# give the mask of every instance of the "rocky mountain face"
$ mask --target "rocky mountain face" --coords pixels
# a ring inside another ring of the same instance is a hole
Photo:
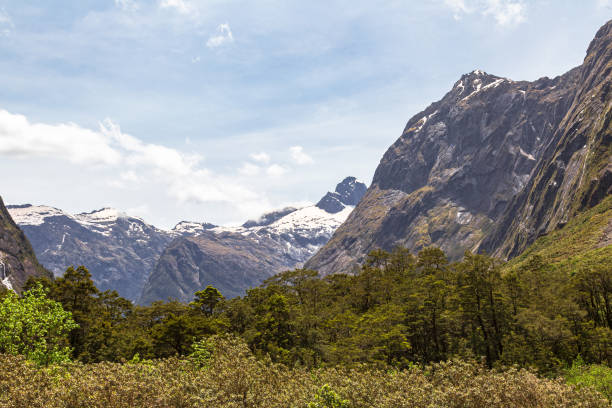
[[[347,178],[337,186],[335,193],[327,193],[334,199],[334,207],[330,208],[323,204],[296,209],[289,208],[265,214],[258,220],[250,220],[238,228],[217,227],[201,231],[198,235],[180,237],[171,242],[161,255],[143,290],[141,304],[147,304],[160,299],[174,298],[184,301],[191,300],[194,292],[212,284],[227,297],[242,295],[246,289],[257,285],[267,278],[281,271],[299,267],[329,240],[335,230],[349,215],[365,191],[367,186],[353,178]]]
[[[106,208],[88,213],[72,215],[55,208],[46,206],[19,205],[9,207],[9,211],[29,239],[41,263],[56,275],[62,275],[68,266],[84,265],[89,269],[96,284],[101,290],[114,289],[122,296],[132,300],[138,299],[147,278],[162,251],[171,240],[181,233],[176,231],[165,231],[148,224],[139,218],[129,216],[114,209]],[[192,229],[197,229],[194,223],[189,223]],[[181,222],[182,231],[188,229]]]
[[[0,197],[0,286],[18,291],[30,276],[50,276],[50,273],[38,262],[33,249],[24,234],[13,220]]]
[[[577,69],[578,77],[572,102],[548,144],[528,184],[515,196],[493,231],[485,239],[480,248],[505,258],[513,257],[519,254],[538,237],[563,226],[578,213],[596,205],[612,193],[612,97],[610,93],[612,89],[612,20],[600,29],[588,49],[583,65]]]
[[[360,182],[354,177],[348,177],[336,186],[335,192],[329,192],[315,205],[318,207],[330,213],[336,213],[342,211],[347,206],[356,206],[364,195],[367,189],[366,185],[364,183]]]
[[[583,65],[553,79],[544,77],[533,82],[509,80],[477,70],[463,76],[443,98],[409,120],[401,136],[385,153],[376,171],[372,184],[360,203],[328,243],[305,266],[325,273],[348,271],[362,260],[369,251],[378,248],[390,250],[398,244],[416,250],[431,245],[439,246],[454,259],[460,258],[465,250],[486,250],[502,257],[513,257],[540,235],[563,224],[578,211],[596,204],[611,191],[610,121],[612,73],[612,23],[608,23],[599,32],[589,48]]]

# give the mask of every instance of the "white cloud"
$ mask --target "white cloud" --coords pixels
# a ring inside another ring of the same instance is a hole
[[[292,159],[299,165],[312,164],[314,161],[311,156],[310,156],[303,151],[303,147],[301,146],[293,146],[289,148]]]
[[[0,36],[9,36],[12,32],[14,29],[14,24],[11,18],[8,14],[4,9],[0,9]]]
[[[454,18],[458,20],[460,19],[462,14],[469,13],[470,11],[467,7],[464,0],[444,0],[444,4],[452,10],[454,14]]]
[[[487,0],[487,6],[482,14],[493,16],[499,26],[512,26],[517,25],[525,21],[525,6],[520,2],[516,1],[494,0]]]
[[[74,124],[62,124],[52,125],[36,123],[30,123],[24,115],[12,114],[4,110],[0,110],[0,155],[23,158],[34,157],[53,157],[61,160],[79,164],[117,164],[121,158],[121,154],[111,146],[109,137],[101,132],[97,132],[82,128]]]
[[[116,188],[125,188],[145,182],[159,184],[158,190],[165,191],[180,202],[209,203],[213,202],[230,203],[244,213],[252,213],[253,209],[267,208],[268,203],[266,198],[241,185],[233,176],[215,174],[201,166],[201,155],[187,154],[166,146],[146,143],[135,137],[121,132],[119,126],[108,119],[102,122],[98,131],[89,130],[74,124],[50,124],[30,123],[25,116],[13,114],[0,109],[0,156],[23,159],[47,158],[75,164],[80,167],[85,166],[102,169],[116,174],[112,180],[108,181],[107,185]],[[274,175],[279,173],[279,169],[271,165],[267,172]]]
[[[260,167],[251,163],[243,163],[242,167],[239,170],[240,173],[246,176],[255,176],[259,174],[261,169],[260,168]]]
[[[133,0],[115,0],[115,5],[124,11],[136,11],[139,9],[139,5]]]
[[[612,0],[596,0],[597,6],[597,7],[602,8],[611,8],[612,6]]]
[[[526,8],[522,0],[443,0],[443,4],[453,12],[453,17],[457,20],[461,19],[464,15],[477,13],[483,16],[492,17],[499,26],[515,26],[525,21]]]
[[[262,152],[258,152],[260,153],[254,153],[249,156],[254,160],[254,161],[264,163],[269,163],[271,159],[271,158],[268,153]]]
[[[125,212],[130,215],[140,217],[148,217],[151,213],[149,206],[145,204],[141,204],[134,207],[128,208]]]
[[[210,48],[215,48],[234,41],[233,35],[229,24],[225,23],[221,24],[217,27],[217,35],[212,36],[207,40],[206,46]]]
[[[277,164],[273,164],[266,169],[266,173],[270,176],[274,177],[278,177],[284,175],[287,171],[285,168]]]
[[[172,9],[182,14],[187,14],[192,11],[192,7],[184,0],[161,0],[160,5],[159,3],[160,8],[165,9]]]

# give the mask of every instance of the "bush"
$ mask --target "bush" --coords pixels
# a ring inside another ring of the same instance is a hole
[[[85,407],[92,408],[153,407],[277,408],[329,408],[333,407],[372,408],[444,407],[449,408],[525,408],[558,407],[609,408],[610,404],[605,397],[588,387],[579,388],[561,381],[540,378],[532,371],[515,369],[489,370],[484,365],[471,361],[451,361],[427,367],[393,371],[375,369],[366,365],[353,368],[328,368],[311,371],[301,368],[292,368],[256,359],[242,340],[231,337],[214,337],[209,340],[213,346],[213,356],[208,369],[202,370],[191,361],[174,358],[154,360],[147,364],[123,364],[106,362],[94,364],[73,363],[45,368],[38,368],[20,356],[0,355],[0,408],[56,408]]]
[[[64,310],[61,304],[47,298],[44,290],[40,283],[30,290],[25,292],[21,298],[13,292],[9,292],[0,301],[0,352],[15,355],[20,354],[25,356],[39,365],[45,365],[69,361],[71,350],[68,344],[68,332],[79,326],[73,321],[71,313]]]
[[[314,401],[308,404],[308,408],[348,408],[349,404],[348,400],[343,400],[338,394],[334,392],[328,384],[325,384],[317,393]]]
[[[602,365],[585,365],[583,361],[579,356],[565,374],[566,381],[570,384],[574,384],[580,387],[590,387],[600,392],[612,402],[612,368]]]

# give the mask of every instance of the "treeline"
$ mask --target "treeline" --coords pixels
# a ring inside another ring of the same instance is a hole
[[[50,298],[62,304],[78,325],[68,336],[74,358],[84,362],[121,361],[181,356],[191,353],[194,342],[215,334],[232,333],[243,338],[255,355],[291,366],[350,366],[360,362],[402,368],[456,358],[483,358],[488,366],[513,365],[536,368],[545,373],[555,374],[578,358],[585,362],[612,365],[612,271],[608,265],[595,264],[568,272],[549,264],[546,259],[535,256],[519,268],[503,271],[503,264],[492,257],[467,253],[461,262],[450,263],[441,249],[427,248],[415,255],[402,247],[391,252],[373,251],[357,273],[320,276],[314,271],[299,269],[276,275],[240,298],[226,299],[212,286],[195,294],[193,303],[186,304],[175,301],[157,302],[149,306],[136,306],[112,292],[99,292],[85,267],[69,268],[62,278],[30,280],[25,289],[34,288],[41,282]]]

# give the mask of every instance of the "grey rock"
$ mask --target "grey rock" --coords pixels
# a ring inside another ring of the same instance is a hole
[[[347,206],[356,206],[366,193],[367,187],[364,183],[360,182],[354,177],[348,177],[336,186],[335,192],[329,192],[315,205],[318,207],[330,213],[336,213],[342,211]]]
[[[46,276],[50,277],[51,273],[44,268],[38,261],[30,243],[24,234],[13,220],[3,202],[0,196],[0,286],[14,290],[19,292],[29,277],[39,277]]]
[[[265,214],[256,221],[248,221],[240,227],[232,228],[218,227],[204,231],[197,235],[180,237],[171,242],[163,253],[144,287],[140,303],[148,304],[154,301],[172,298],[190,302],[194,292],[212,284],[227,297],[243,295],[247,289],[258,285],[267,278],[279,272],[299,267],[327,242],[337,227],[342,223],[353,208],[351,204],[359,201],[361,192],[367,188],[353,178],[348,178],[339,184],[334,194],[342,207],[335,212],[319,206],[311,206],[298,209],[287,208]]]
[[[459,259],[466,250],[486,250],[504,258],[516,255],[538,236],[562,225],[578,211],[594,205],[610,193],[610,95],[608,91],[612,85],[610,70],[612,41],[609,22],[600,31],[589,49],[583,65],[555,78],[542,78],[533,82],[509,80],[477,70],[462,76],[444,97],[410,119],[400,137],[385,153],[376,171],[372,184],[357,207],[329,241],[305,266],[324,273],[347,272],[362,262],[368,252],[377,248],[390,250],[398,244],[417,250],[430,245],[441,247],[454,259]]]

